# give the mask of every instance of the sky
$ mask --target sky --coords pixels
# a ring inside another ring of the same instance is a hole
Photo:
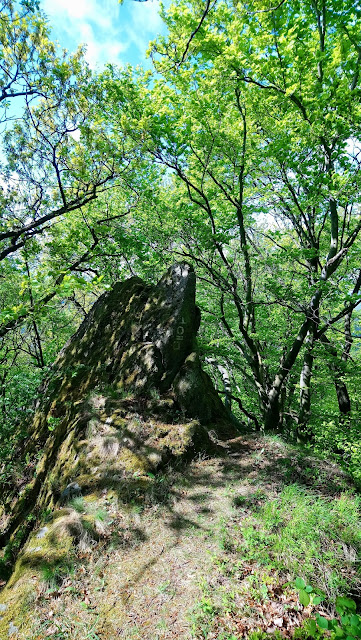
[[[99,70],[108,62],[119,65],[127,64],[149,66],[144,55],[149,41],[153,39],[160,33],[165,33],[165,27],[159,15],[159,0],[149,0],[145,2],[138,2],[131,0],[125,0],[121,6],[117,0],[41,0],[40,5],[47,16],[52,29],[51,39],[57,41],[62,48],[66,48],[70,52],[74,51],[79,44],[85,44],[87,48],[86,58],[91,67]]]

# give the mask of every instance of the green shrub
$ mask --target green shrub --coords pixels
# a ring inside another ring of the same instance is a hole
[[[356,613],[356,605],[355,601],[347,597],[339,596],[336,599],[335,608],[338,615],[338,618],[329,619],[317,613],[314,619],[309,620],[307,624],[309,635],[314,638],[319,637],[319,631],[328,631],[331,640],[356,640],[361,638],[361,616]],[[305,581],[301,578],[297,578],[295,584],[299,592],[300,603],[304,606],[311,604],[315,606],[319,605],[325,598],[324,594],[314,590],[311,585],[306,585]]]

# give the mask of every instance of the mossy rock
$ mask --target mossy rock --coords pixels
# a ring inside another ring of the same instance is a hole
[[[82,526],[79,514],[71,509],[63,509],[55,512],[51,523],[45,525],[31,535],[18,557],[11,577],[6,586],[0,594],[0,638],[9,638],[9,628],[15,627],[18,631],[13,636],[22,640],[29,640],[28,632],[31,625],[31,605],[36,596],[36,588],[45,572],[49,573],[62,567],[65,571],[71,561],[74,539],[82,533]]]
[[[40,398],[28,440],[24,448],[24,455],[33,462],[34,474],[19,495],[10,495],[6,506],[10,515],[2,519],[2,543],[17,539],[20,548],[29,532],[21,527],[29,514],[38,518],[44,510],[57,509],[67,486],[76,482],[84,496],[90,492],[96,495],[105,488],[114,488],[118,482],[120,492],[131,477],[147,477],[172,459],[179,458],[213,446],[206,430],[212,430],[221,438],[236,434],[229,416],[217,394],[208,375],[203,372],[196,350],[196,337],[201,316],[195,302],[196,280],[193,268],[184,262],[170,268],[157,285],[152,286],[135,277],[117,285],[99,298],[82,324],[58,356],[51,373],[40,390]],[[19,576],[19,567],[24,555],[21,551],[14,574]]]
[[[222,438],[229,438],[234,436],[235,430],[231,420],[231,416],[224,406],[215,390],[211,379],[206,372],[203,371],[199,357],[196,352],[192,352],[186,359],[175,379],[173,383],[173,389],[175,397],[181,409],[186,417],[190,417],[197,418],[201,424],[206,425],[214,424],[217,435]]]

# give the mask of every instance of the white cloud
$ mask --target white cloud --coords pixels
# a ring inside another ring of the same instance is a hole
[[[51,14],[65,12],[74,19],[85,19],[89,11],[90,5],[94,5],[94,2],[89,2],[89,0],[76,0],[76,2],[72,0],[57,0],[55,7],[53,0],[45,0],[44,4],[44,8],[47,13]]]
[[[132,2],[129,8],[133,19],[134,25],[137,25],[138,29],[147,32],[158,33],[162,27],[162,20],[159,14],[159,2],[150,1],[144,3]]]
[[[79,129],[75,129],[77,130],[71,131],[69,132],[69,136],[73,138],[76,142],[79,142],[81,135],[81,133]]]
[[[140,51],[146,52],[150,40],[154,40],[158,34],[162,33],[165,29],[164,24],[159,14],[159,2],[156,0],[152,0],[143,3],[133,2],[129,2],[129,9],[132,19],[132,26],[130,32],[130,36]],[[166,8],[170,5],[170,0],[162,0]]]
[[[144,62],[145,54],[149,40],[153,39],[162,29],[162,20],[158,14],[159,8],[159,0],[152,0],[140,3],[128,0],[121,6],[114,0],[42,0],[42,8],[48,17],[53,28],[54,37],[59,41],[61,45],[73,51],[80,44],[85,44],[87,48],[86,58],[92,67],[101,66],[108,62],[116,64]]]

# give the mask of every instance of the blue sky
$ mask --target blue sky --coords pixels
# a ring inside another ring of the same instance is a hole
[[[145,58],[145,53],[149,41],[153,39],[160,33],[165,33],[165,28],[159,14],[159,0],[151,0],[144,2],[138,2],[131,0],[125,0],[123,5],[119,5],[117,0],[41,0],[41,7],[49,19],[52,30],[52,39],[58,42],[62,48],[74,51],[79,44],[86,44],[87,48],[86,57],[92,68],[102,68],[105,63],[109,62],[120,65],[128,63],[135,65],[139,64],[148,65]],[[164,4],[169,6],[169,1]]]

